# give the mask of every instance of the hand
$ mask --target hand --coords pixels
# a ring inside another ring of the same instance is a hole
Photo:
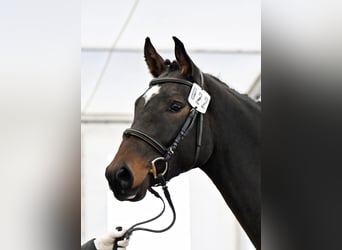
[[[126,231],[127,230],[117,231],[118,230],[115,231],[106,233],[106,234],[102,236],[95,239],[94,242],[95,246],[97,250],[113,250],[114,242],[116,238],[121,237],[123,236]],[[126,250],[126,246],[128,246],[129,240],[125,239],[124,240],[118,241],[118,250]]]

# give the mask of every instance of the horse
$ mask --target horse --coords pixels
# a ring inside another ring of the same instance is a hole
[[[178,175],[196,167],[200,168],[214,183],[229,207],[257,250],[261,248],[261,179],[260,175],[261,157],[261,106],[247,96],[239,93],[212,75],[202,72],[194,63],[188,54],[183,44],[178,38],[174,37],[176,60],[163,59],[152,45],[151,41],[147,36],[144,47],[144,57],[149,70],[153,77],[148,89],[135,101],[134,118],[131,127],[124,132],[122,141],[113,160],[106,168],[105,175],[110,188],[117,199],[121,201],[138,201],[144,198],[148,189],[155,184],[159,175],[167,181]]]

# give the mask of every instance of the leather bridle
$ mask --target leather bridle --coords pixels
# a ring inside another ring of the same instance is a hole
[[[199,120],[197,125],[196,149],[193,163],[191,168],[195,167],[198,162],[200,153],[200,149],[202,144],[203,124],[203,114],[198,112],[196,108],[192,108],[189,112],[186,119],[172,143],[167,147],[162,144],[157,140],[150,136],[146,133],[137,129],[133,128],[129,128],[124,131],[124,136],[133,136],[143,141],[149,145],[162,155],[151,161],[151,167],[150,172],[153,176],[154,180],[153,186],[157,186],[162,184],[162,182],[165,182],[166,176],[168,172],[168,168],[169,162],[180,142],[182,141],[192,128],[195,123],[197,116],[199,116]],[[172,83],[185,85],[191,88],[193,84],[192,82],[182,79],[167,77],[157,78],[152,80],[149,85],[151,87],[158,84]],[[203,76],[201,72],[200,76],[201,76],[200,86],[203,88]],[[162,177],[164,180],[159,179]]]
[[[153,221],[160,217],[165,212],[165,203],[161,196],[151,187],[148,189],[153,195],[161,200],[163,204],[163,209],[159,214],[151,219],[141,222],[135,224],[128,229],[122,237],[116,238],[113,246],[113,250],[117,250],[119,241],[123,239],[129,239],[134,231],[146,231],[154,233],[161,233],[167,231],[174,225],[176,218],[176,214],[166,182],[166,178],[169,168],[168,169],[169,162],[179,144],[190,131],[195,123],[197,116],[199,117],[199,121],[197,124],[196,148],[194,160],[192,167],[195,167],[198,163],[202,141],[203,125],[203,114],[197,111],[196,108],[192,108],[189,112],[186,119],[172,143],[167,148],[157,140],[150,136],[146,133],[137,129],[129,128],[124,131],[124,136],[133,136],[143,141],[159,152],[161,156],[156,158],[151,161],[151,167],[150,172],[152,175],[154,181],[152,185],[157,186],[161,185],[165,196],[173,214],[173,218],[170,224],[166,227],[160,230],[141,227],[139,226]],[[150,83],[150,87],[159,84],[171,83],[187,85],[191,88],[193,84],[189,81],[176,78],[164,77],[162,78],[153,79]],[[201,73],[200,87],[203,88],[203,74]],[[118,226],[117,230],[122,230],[122,228]]]

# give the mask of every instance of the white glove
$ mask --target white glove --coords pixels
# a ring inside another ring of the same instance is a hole
[[[115,231],[106,233],[106,234],[102,236],[97,238],[94,240],[94,244],[97,250],[113,250],[114,242],[116,238],[121,237],[123,236],[126,231],[127,230],[117,231],[118,230]],[[118,250],[126,250],[127,245],[128,247],[129,240],[125,239],[124,240],[118,241]]]

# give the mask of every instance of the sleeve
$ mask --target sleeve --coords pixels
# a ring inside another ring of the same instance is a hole
[[[95,238],[91,240],[90,240],[82,245],[81,248],[81,250],[97,250],[94,244],[94,242]]]

